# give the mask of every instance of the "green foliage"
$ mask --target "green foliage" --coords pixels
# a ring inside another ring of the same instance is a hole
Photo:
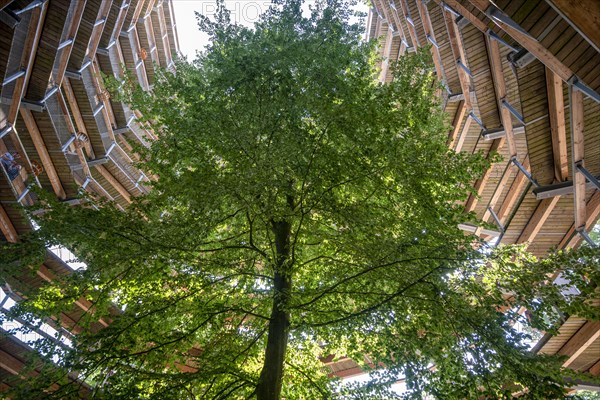
[[[161,73],[152,93],[143,92],[130,79],[117,89],[119,98],[140,111],[160,138],[142,152],[147,176],[156,176],[151,192],[122,212],[109,203],[88,199],[89,206],[75,208],[44,198],[45,213],[32,215],[42,227],[23,242],[38,253],[51,244],[61,244],[70,249],[89,266],[43,289],[14,310],[19,315],[53,316],[70,309],[81,296],[93,301],[95,308],[78,322],[84,330],[74,338],[74,350],[62,356],[59,364],[90,382],[100,398],[250,398],[255,393],[263,366],[273,307],[289,316],[282,396],[287,399],[392,397],[387,387],[405,375],[409,391],[404,397],[475,398],[485,395],[500,398],[526,386],[533,398],[562,397],[562,372],[555,358],[532,355],[523,343],[527,336],[512,329],[515,313],[498,313],[498,307],[518,308],[522,304],[535,311],[532,326],[550,330],[553,304],[567,305],[575,312],[589,312],[589,303],[581,299],[561,299],[558,288],[541,283],[545,274],[568,262],[570,278],[588,299],[593,296],[581,271],[597,283],[597,271],[588,266],[598,258],[593,252],[563,253],[539,263],[517,249],[499,249],[487,262],[457,225],[467,218],[459,204],[468,194],[470,181],[486,167],[481,157],[453,153],[446,148],[447,125],[434,95],[436,87],[426,52],[400,59],[392,84],[377,85],[373,44],[360,42],[360,27],[348,24],[349,7],[338,1],[317,4],[309,17],[302,17],[301,2],[291,1],[270,10],[253,29],[232,25],[221,7],[215,22],[200,17],[200,25],[212,36],[212,45],[192,63],[177,62],[177,74]],[[355,388],[336,386],[318,359],[331,354],[362,360],[364,354],[386,369],[368,385]],[[285,238],[287,253],[281,249],[276,225],[288,223],[292,232]],[[277,275],[291,280],[291,290],[275,291]],[[514,290],[514,299],[508,303],[501,294]],[[20,246],[8,248],[15,254],[24,250]],[[62,390],[48,396],[66,396]],[[100,327],[99,318],[111,323]]]

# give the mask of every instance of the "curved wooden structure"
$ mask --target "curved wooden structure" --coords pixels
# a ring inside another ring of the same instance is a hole
[[[444,107],[452,124],[448,137],[448,146],[457,151],[491,153],[496,150],[504,160],[494,164],[482,176],[473,177],[476,190],[465,203],[465,212],[474,212],[482,222],[495,224],[496,229],[485,229],[481,226],[461,225],[464,230],[474,232],[487,240],[510,244],[527,242],[528,250],[541,257],[552,248],[579,246],[600,218],[600,71],[600,2],[589,1],[574,7],[570,1],[555,0],[374,0],[367,25],[367,38],[378,40],[381,59],[379,80],[384,83],[393,79],[388,65],[404,54],[425,46],[431,50],[435,73],[444,88],[441,94]],[[542,338],[534,350],[542,353],[567,355],[566,367],[600,376],[600,323],[567,315],[558,336]],[[360,375],[363,371],[357,364],[343,358],[329,368],[338,376]]]
[[[146,191],[144,184],[148,178],[133,165],[132,143],[136,141],[146,146],[152,135],[137,124],[135,114],[125,105],[111,99],[102,82],[101,73],[118,78],[123,76],[123,65],[136,75],[141,85],[148,89],[152,87],[155,64],[169,69],[174,67],[173,58],[179,51],[172,0],[16,0],[0,2],[0,155],[16,152],[21,157],[15,160],[21,168],[17,176],[6,167],[0,167],[0,240],[15,242],[33,227],[20,210],[19,204],[32,204],[36,199],[30,190],[31,186],[40,186],[54,193],[61,201],[72,202],[80,190],[85,190],[115,201],[124,208],[133,198]],[[20,276],[5,277],[9,284],[2,288],[2,307],[9,301],[18,301],[26,288],[35,288],[59,275],[69,273],[73,270],[54,253],[48,251],[46,261],[35,276],[26,271]],[[27,359],[29,348],[15,337],[0,339],[0,391],[9,389]],[[93,318],[93,304],[82,298],[74,309],[47,322],[67,337],[80,331],[79,323],[82,318]],[[92,329],[100,329],[108,323],[100,319],[92,324]]]
[[[436,74],[445,88],[440,94],[452,124],[447,143],[456,151],[498,153],[505,158],[479,177],[473,177],[477,191],[465,202],[465,210],[475,212],[482,222],[495,224],[496,228],[468,225],[461,226],[489,240],[499,239],[504,243],[529,243],[529,250],[540,256],[552,247],[578,246],[600,216],[600,190],[594,181],[600,174],[600,47],[599,31],[600,7],[597,2],[585,2],[585,8],[573,8],[567,0],[391,0],[374,0],[367,27],[368,38],[379,40],[382,59],[379,78],[383,83],[393,79],[389,66],[396,58],[419,47],[430,46]],[[155,64],[171,69],[178,46],[172,0],[0,0],[0,153],[19,152],[20,173],[13,180],[5,168],[0,168],[0,240],[15,242],[32,227],[19,210],[19,204],[30,204],[36,200],[28,188],[35,184],[55,193],[58,198],[69,203],[81,189],[92,192],[126,206],[135,197],[146,191],[144,174],[132,166],[131,142],[146,144],[154,136],[137,125],[134,111],[108,97],[99,73],[120,77],[127,68],[144,88],[151,88],[155,80]],[[568,355],[566,366],[600,376],[600,337],[598,324],[570,315],[557,336],[539,342],[536,351]],[[70,267],[50,251],[37,274],[10,277],[11,288],[3,288],[4,299],[20,300],[19,287],[34,288],[60,274],[70,273]],[[0,391],[8,389],[25,361],[28,348],[16,338],[0,339]],[[92,305],[83,298],[74,309],[48,322],[67,336],[78,332],[80,318],[93,318]],[[352,359],[327,357],[322,360],[334,376],[347,377],[364,373]],[[101,329],[108,321],[95,321],[92,329]]]

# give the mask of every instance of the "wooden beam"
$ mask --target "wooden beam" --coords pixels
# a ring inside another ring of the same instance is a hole
[[[113,0],[102,0],[102,1],[97,17],[97,21],[104,21],[96,24],[93,28],[87,51],[87,55],[90,59],[94,59],[106,22],[110,9]]]
[[[78,106],[75,95],[70,82],[69,77],[63,81],[62,87],[65,93],[66,99],[71,109],[72,114],[77,128],[78,133],[82,133],[89,137],[83,118]],[[89,140],[83,144],[87,152],[87,156],[91,159],[95,159],[95,154]]]
[[[581,355],[588,349],[593,342],[600,338],[600,321],[587,321],[569,340],[558,352],[558,354],[570,357],[563,363],[563,367],[568,367]]]
[[[572,166],[574,199],[575,221],[575,229],[585,228],[586,212],[586,180],[585,176],[577,172],[576,166],[579,162],[583,166],[584,158],[584,115],[583,94],[571,85],[569,85],[569,90],[570,106],[571,110],[570,115],[572,153]]]
[[[132,203],[130,196],[130,194],[127,190],[108,170],[104,165],[96,165],[95,167],[98,172],[111,184],[124,199],[127,203]]]
[[[487,24],[482,21],[473,14],[466,8],[460,3],[456,0],[434,0],[437,4],[443,7],[442,3],[446,3],[465,18],[473,25],[479,30],[484,33],[485,33],[488,28]]]
[[[0,203],[0,229],[8,242],[14,243],[18,242],[18,238],[19,236],[13,224],[5,210]]]
[[[8,120],[11,124],[15,123],[22,98],[27,88],[27,86],[33,67],[38,46],[42,31],[48,3],[45,2],[39,7],[34,8],[31,12],[31,16],[26,38],[23,47],[23,51],[20,64],[21,68],[25,68],[26,74],[20,77],[16,80],[8,115]]]
[[[406,0],[395,0],[396,4],[400,4],[402,11],[411,39],[413,47],[418,48],[416,47],[421,47],[418,38],[415,27],[408,21],[412,21]]]
[[[513,130],[512,119],[510,111],[505,107],[503,106],[502,102],[506,97],[507,94],[500,53],[499,43],[495,40],[493,40],[486,36],[486,41],[488,57],[492,76],[494,89],[497,101],[497,105],[505,132],[504,138],[506,138],[509,155],[510,158],[517,156],[517,150]]]
[[[418,11],[420,15],[426,38],[429,36],[433,41],[437,43],[435,36],[434,30],[431,22],[430,17],[427,6],[422,0],[415,0],[417,5]],[[444,72],[443,68],[441,55],[438,46],[431,44],[431,50],[432,56],[438,79],[441,82],[445,80]]]
[[[555,180],[559,182],[567,181],[568,177],[568,167],[567,142],[564,103],[562,81],[554,72],[545,66],[546,76],[546,82],[548,98],[549,117],[551,129],[553,154],[554,162]]]
[[[385,84],[389,69],[389,60],[393,43],[393,33],[391,29],[390,29],[388,24],[388,29],[385,42],[384,44],[383,55],[381,63],[381,69],[378,81]]]
[[[525,175],[519,172],[518,173],[510,187],[507,195],[504,200],[500,209],[497,213],[497,215],[501,223],[505,224],[506,218],[520,197],[528,181]],[[522,163],[523,167],[528,170],[530,166],[529,160],[529,156],[526,156]]]
[[[487,222],[491,214],[490,208],[493,210],[497,204],[497,202],[504,191],[511,174],[512,161],[508,161],[502,176],[496,187],[494,192],[492,196],[489,201],[488,206],[485,211],[482,218],[483,222]]]
[[[545,199],[540,201],[536,209],[518,238],[516,243],[519,244],[533,241],[550,215],[560,199],[559,195],[551,198]]]
[[[474,210],[478,202],[478,197],[481,196],[490,177],[494,167],[492,164],[484,173],[483,176],[476,181],[474,187],[476,191],[476,195],[472,193],[467,200],[465,204],[465,212],[470,212]],[[505,137],[500,137],[502,138],[495,139],[492,144],[488,153],[488,158],[502,147],[505,141]]]
[[[460,85],[464,96],[464,100],[468,111],[472,111],[473,107],[471,102],[470,93],[470,78],[463,69],[459,67],[457,63],[459,60],[465,65],[467,65],[466,56],[460,33],[459,28],[455,21],[453,14],[442,8],[442,11],[449,36],[449,40],[454,58],[459,78]]]
[[[594,193],[586,205],[586,230],[589,231],[593,227],[600,216],[600,191],[595,191]],[[580,243],[582,239],[580,235],[576,234],[575,229],[575,223],[569,229],[557,247],[561,249],[575,247]]]
[[[490,20],[497,26],[512,37],[512,38],[560,77],[563,81],[567,81],[573,76],[573,72],[559,60],[537,40],[526,33],[522,29],[518,29],[499,19],[491,17]],[[487,0],[481,1],[471,1],[484,15],[491,5],[498,13],[503,13]],[[473,19],[479,19],[463,7],[463,10],[470,16],[460,13],[471,21]],[[448,0],[447,3],[454,7],[456,0]],[[488,29],[487,28],[483,32]]]
[[[21,374],[26,367],[26,365],[21,361],[3,350],[0,350],[0,367],[5,370],[14,375],[18,375],[22,379],[27,379],[27,376],[35,376],[39,375],[39,372],[35,370],[29,370],[25,376]],[[60,387],[57,383],[52,383],[49,387],[53,390],[58,390]]]
[[[67,35],[67,39],[74,41],[62,50],[60,56],[57,69],[53,79],[55,84],[60,86],[64,78],[64,75],[67,68],[69,58],[71,54],[76,35],[80,25],[86,3],[85,1],[77,1],[75,4],[75,8],[71,20],[70,19]]]
[[[559,14],[561,14],[572,27],[600,53],[600,2],[596,1],[582,0],[546,0]]]
[[[458,105],[458,107],[453,120],[452,125],[453,127],[448,136],[447,144],[449,148],[454,148],[454,143],[458,136],[461,125],[467,111],[467,108],[464,100],[461,100]]]
[[[468,134],[469,129],[472,122],[472,116],[468,115],[465,120],[463,127],[457,141],[455,149],[456,152],[460,152],[465,141],[466,137]],[[465,101],[465,108],[467,107],[467,103]]]
[[[23,108],[21,110],[21,115],[24,121],[33,143],[44,167],[44,169],[49,179],[53,189],[59,199],[65,199],[66,195],[59,177],[49,153],[31,111]]]

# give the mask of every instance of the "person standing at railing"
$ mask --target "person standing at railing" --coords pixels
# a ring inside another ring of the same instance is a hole
[[[22,167],[17,163],[16,159],[20,159],[20,155],[16,152],[10,153],[6,151],[0,158],[2,165],[5,169],[11,181],[15,179],[20,173]]]

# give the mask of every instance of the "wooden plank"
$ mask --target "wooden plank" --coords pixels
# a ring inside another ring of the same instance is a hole
[[[463,99],[459,103],[458,108],[455,114],[452,125],[453,127],[448,136],[448,140],[447,141],[448,147],[453,148],[456,140],[458,136],[461,125],[467,111],[467,107]]]
[[[565,17],[566,21],[588,41],[596,50],[600,52],[600,3],[596,0],[547,0],[548,3],[557,11]]]
[[[458,67],[457,63],[459,60],[465,65],[467,65],[466,56],[459,29],[454,19],[454,15],[445,9],[442,9],[450,41],[452,52],[454,56],[455,66],[457,68],[460,84],[467,110],[470,112],[473,108],[470,96],[470,78],[462,68]]]
[[[21,114],[34,145],[43,165],[50,182],[55,193],[59,199],[65,199],[66,195],[59,177],[43,139],[31,111],[23,108],[21,110]]]
[[[554,196],[554,197],[545,199],[540,201],[535,211],[525,227],[522,231],[517,241],[517,244],[533,241],[550,215],[560,199],[560,196]]]
[[[584,114],[583,95],[580,91],[575,89],[572,85],[569,85],[569,94],[571,111],[570,116],[572,152],[572,161],[573,181],[575,220],[575,229],[585,228],[586,212],[586,201],[585,197],[586,187],[586,179],[584,175],[576,172],[576,164],[584,162]]]
[[[551,129],[553,154],[554,162],[555,180],[562,182],[567,180],[568,176],[568,167],[567,144],[564,103],[562,81],[554,72],[545,66],[548,98],[549,117]]]
[[[600,321],[588,321],[579,329],[559,351],[558,354],[570,357],[563,363],[563,367],[569,367],[580,355],[584,353],[591,344],[600,337]]]
[[[474,187],[476,191],[476,195],[472,193],[469,196],[465,205],[465,212],[470,212],[474,210],[478,202],[478,198],[482,195],[486,185],[490,178],[493,170],[493,164],[484,173],[482,177],[476,181]],[[505,141],[505,136],[494,140],[489,150],[488,155],[488,160],[491,155],[497,151],[503,146]]]
[[[502,101],[506,99],[507,93],[506,88],[506,84],[503,73],[499,44],[496,40],[493,40],[486,36],[487,52],[492,76],[493,80],[493,84],[501,119],[505,132],[504,136],[506,139],[509,155],[511,158],[517,156],[517,150],[513,130],[511,114],[507,108],[502,105]]]
[[[18,238],[19,236],[13,224],[5,210],[0,203],[0,229],[8,242],[14,243],[18,242]]]
[[[429,13],[427,7],[422,0],[415,0],[417,5],[418,11],[420,15],[422,23],[426,37],[429,36],[433,41],[437,43],[434,32]],[[438,78],[439,82],[445,81],[445,78],[442,64],[442,60],[439,49],[435,45],[431,45],[430,49],[431,51],[434,64]]]
[[[127,190],[103,165],[95,165],[96,170],[111,184],[124,199],[127,203],[132,203],[130,196],[130,194]]]

